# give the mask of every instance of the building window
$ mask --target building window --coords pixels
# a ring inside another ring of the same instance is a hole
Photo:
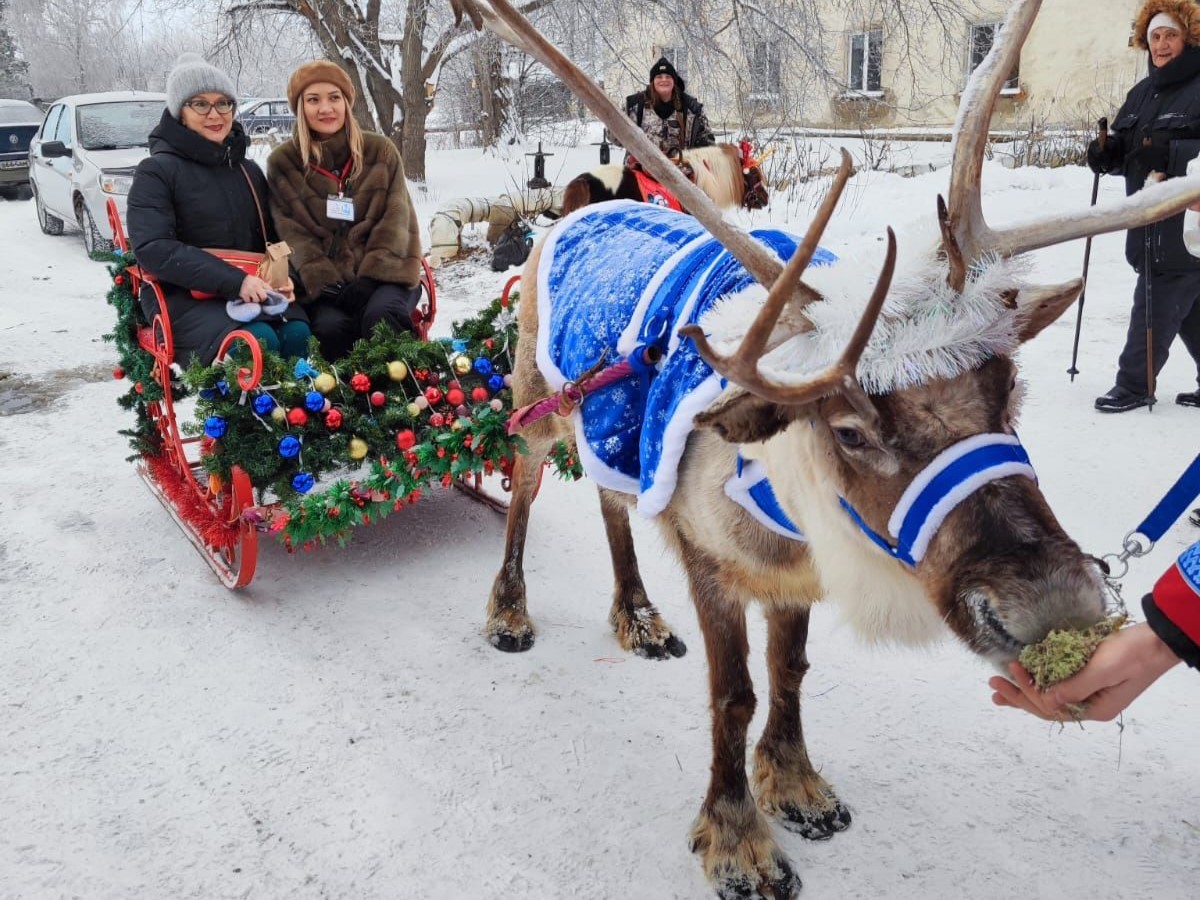
[[[848,86],[850,90],[867,93],[878,93],[882,91],[881,71],[883,34],[882,30],[871,30],[850,35],[849,54],[849,69]]]
[[[990,51],[1001,28],[1001,23],[986,23],[970,26],[969,43],[968,77],[978,68]],[[1013,68],[1002,88],[1002,93],[1012,94],[1019,92],[1019,62],[1014,64]]]
[[[764,99],[778,97],[781,87],[781,56],[780,47],[777,42],[764,40],[751,43],[749,61],[750,99]]]
[[[672,65],[680,77],[686,81],[688,76],[687,72],[688,66],[688,56],[686,47],[672,47],[664,46],[659,49],[659,55],[666,58]]]

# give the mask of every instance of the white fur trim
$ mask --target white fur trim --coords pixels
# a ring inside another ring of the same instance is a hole
[[[668,258],[657,270],[647,284],[630,318],[617,343],[617,351],[622,356],[629,356],[640,343],[640,334],[649,305],[662,282],[677,267],[680,260],[704,244],[715,240],[707,232],[686,244]]]
[[[880,318],[859,363],[858,378],[869,394],[882,394],[939,379],[949,379],[978,366],[991,357],[1012,355],[1018,345],[1017,312],[1001,301],[1008,291],[1023,284],[1028,264],[1020,259],[986,259],[973,269],[961,296],[946,285],[946,267],[927,252],[912,258],[910,271],[897,274]],[[814,324],[813,330],[784,342],[759,362],[765,376],[782,384],[800,384],[832,366],[844,350],[872,292],[878,268],[864,259],[808,269],[804,279],[825,298],[806,307],[805,314]],[[718,352],[729,353],[736,348],[767,296],[764,288],[753,286],[725,297],[700,323]]]
[[[638,512],[649,519],[656,516],[666,508],[670,501],[678,480],[678,464],[685,450],[688,438],[694,429],[694,418],[712,405],[724,390],[723,379],[714,372],[681,400],[672,418],[664,430],[661,454],[653,485],[638,496],[637,505]]]

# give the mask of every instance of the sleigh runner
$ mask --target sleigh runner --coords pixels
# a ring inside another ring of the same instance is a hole
[[[355,527],[369,524],[418,500],[432,485],[453,486],[501,512],[508,503],[485,487],[484,477],[498,474],[503,491],[522,440],[504,428],[511,408],[510,357],[515,337],[511,307],[512,280],[481,315],[455,326],[455,338],[438,341],[427,340],[436,312],[436,289],[428,266],[422,276],[423,297],[414,320],[416,335],[397,335],[384,328],[334,364],[315,354],[291,364],[262,349],[248,332],[236,329],[226,337],[212,366],[194,365],[184,373],[175,361],[172,329],[159,284],[133,259],[118,215],[110,202],[109,212],[116,248],[110,268],[113,280],[108,299],[119,319],[112,335],[120,356],[113,377],[128,380],[130,388],[118,401],[136,414],[136,427],[128,429],[138,473],[225,586],[235,589],[249,584],[256,573],[259,535],[274,535],[291,551],[345,541]],[[564,446],[550,456],[564,478],[580,475],[573,456]],[[155,291],[161,312],[147,323],[137,299],[141,290]],[[182,421],[178,401],[196,395],[196,417]],[[365,473],[342,477],[343,470],[365,468]]]

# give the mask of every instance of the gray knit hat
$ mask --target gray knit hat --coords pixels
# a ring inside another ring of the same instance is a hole
[[[171,115],[177,119],[181,118],[181,111],[185,102],[198,94],[212,92],[224,94],[236,103],[236,88],[231,78],[223,72],[205,61],[200,55],[191,52],[180,54],[167,78],[166,87],[166,106]]]

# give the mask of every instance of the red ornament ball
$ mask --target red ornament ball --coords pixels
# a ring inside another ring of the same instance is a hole
[[[487,389],[481,386],[473,387],[471,394],[472,400],[477,403],[487,401],[489,398],[489,393]]]
[[[287,413],[287,420],[289,424],[299,427],[305,425],[308,420],[308,416],[306,410],[300,407],[291,408]]]
[[[144,393],[144,387],[141,381],[135,383],[134,388],[135,392],[140,395]]]
[[[119,286],[123,285],[125,282],[125,277],[122,275],[117,275],[114,279],[114,283]]]
[[[375,407],[382,407],[386,402],[387,398],[385,393],[380,391],[375,391],[370,394],[369,400],[371,405]]]
[[[448,390],[453,389],[458,389],[462,387],[460,383],[457,379],[453,379],[448,382],[446,386]]]
[[[125,374],[124,370],[119,366],[113,369],[112,374],[114,379],[119,380],[124,378]]]
[[[494,339],[490,338],[486,338],[484,342],[484,346],[489,350],[493,349],[495,344]]]
[[[325,423],[328,428],[332,430],[337,430],[343,423],[343,416],[340,410],[331,407],[325,414]]]
[[[435,371],[427,372],[426,379],[430,385],[436,385],[440,383],[441,378],[441,374]]]
[[[432,386],[425,390],[424,396],[430,405],[435,404],[441,401],[442,397],[442,393],[439,388]]]
[[[444,416],[440,413],[433,413],[430,417],[430,425],[434,427],[441,427],[444,423]]]
[[[349,383],[352,389],[356,392],[361,393],[365,393],[370,390],[370,380],[368,376],[362,373],[356,373],[351,378]]]
[[[402,451],[406,451],[412,448],[416,442],[416,438],[415,434],[412,430],[406,429],[398,432],[396,436],[396,444],[398,449]]]
[[[457,407],[462,405],[465,399],[465,396],[462,390],[458,388],[453,388],[445,394],[447,402],[452,406]]]

